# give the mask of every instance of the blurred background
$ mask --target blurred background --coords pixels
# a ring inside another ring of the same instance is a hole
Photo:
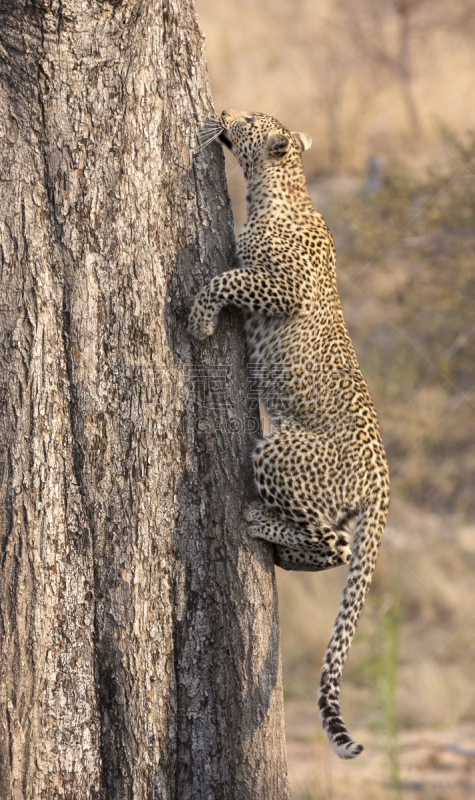
[[[207,39],[207,55],[217,113],[228,107],[272,114],[292,130],[310,133],[314,147],[303,157],[310,193],[336,238],[339,289],[346,321],[378,412],[390,464],[393,500],[373,586],[343,676],[342,709],[352,735],[367,748],[357,760],[346,764],[334,757],[321,732],[316,703],[320,667],[346,576],[345,568],[319,574],[278,572],[289,767],[294,800],[386,799],[455,800],[475,797],[475,99],[475,4],[473,0],[301,0],[196,0],[198,15]],[[232,156],[227,156],[228,179],[237,231],[245,221],[244,182]]]

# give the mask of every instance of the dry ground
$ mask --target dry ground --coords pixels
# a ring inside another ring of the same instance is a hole
[[[295,700],[286,704],[287,745],[289,772],[293,800],[386,800],[397,796],[406,800],[471,800],[475,795],[475,725],[462,725],[445,730],[420,729],[401,732],[400,738],[400,768],[402,783],[400,791],[391,786],[384,752],[376,734],[366,730],[360,733],[365,742],[365,750],[359,758],[351,762],[343,762],[332,756],[315,725],[315,709],[309,701]]]

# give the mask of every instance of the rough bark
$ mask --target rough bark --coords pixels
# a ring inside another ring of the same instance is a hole
[[[233,262],[233,235],[219,144],[191,161],[190,142],[212,108],[201,35],[191,1],[11,0],[0,6],[0,184],[0,368],[1,514],[0,637],[0,798],[52,798],[287,799],[277,604],[271,547],[247,538],[241,512],[251,493],[249,458],[257,422],[249,404],[239,316],[223,313],[218,334],[205,346],[191,343],[185,332],[187,309],[201,284]]]

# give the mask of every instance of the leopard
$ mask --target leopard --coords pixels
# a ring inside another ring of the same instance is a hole
[[[389,470],[376,412],[345,323],[338,291],[334,240],[322,216],[314,207],[306,185],[302,155],[313,143],[308,133],[292,132],[276,119],[263,113],[226,109],[220,117],[205,123],[205,143],[217,139],[234,154],[245,175],[247,220],[237,239],[237,266],[211,279],[195,296],[188,320],[188,333],[202,342],[214,333],[221,310],[230,305],[242,310],[250,369],[264,407],[271,420],[271,430],[257,440],[253,458],[255,481],[259,497],[243,512],[250,536],[274,544],[275,564],[285,569],[320,571],[349,564],[347,578],[322,666],[318,695],[318,705],[322,727],[335,753],[345,760],[361,754],[364,745],[352,740],[341,714],[340,697],[343,668],[372,579],[389,508]]]

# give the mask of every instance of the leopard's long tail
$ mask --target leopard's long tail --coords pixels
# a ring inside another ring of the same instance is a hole
[[[363,751],[363,745],[352,740],[344,723],[340,709],[340,690],[343,668],[365,600],[371,581],[388,510],[388,492],[381,491],[363,511],[356,527],[354,538],[354,544],[347,581],[343,593],[331,638],[325,654],[321,676],[318,700],[321,721],[326,735],[333,749],[341,758],[352,759]]]

